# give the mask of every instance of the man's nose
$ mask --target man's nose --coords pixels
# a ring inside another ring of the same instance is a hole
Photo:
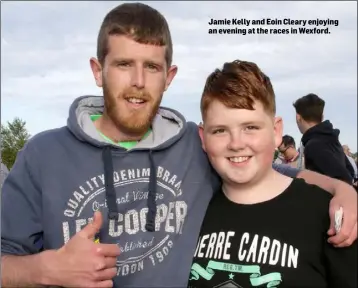
[[[131,79],[132,83],[131,82],[132,87],[143,88],[144,88],[145,78],[144,74],[144,70],[142,66],[136,66],[132,71]]]

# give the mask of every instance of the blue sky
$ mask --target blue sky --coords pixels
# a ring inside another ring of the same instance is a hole
[[[301,136],[296,126],[294,110],[292,104],[295,99],[312,92],[326,100],[325,118],[331,120],[335,127],[341,129],[340,140],[342,144],[348,144],[354,152],[357,147],[357,2],[223,2],[219,4],[214,2],[145,2],[161,12],[169,22],[174,44],[174,64],[178,65],[179,71],[170,88],[164,97],[162,105],[177,109],[190,120],[200,122],[199,104],[200,96],[207,75],[217,67],[221,67],[224,62],[238,59],[256,62],[271,79],[276,93],[278,114],[284,118],[284,133],[292,135],[298,143]],[[1,2],[2,29],[1,38],[1,122],[11,121],[14,117],[19,117],[26,121],[29,131],[33,135],[41,131],[65,125],[70,104],[78,96],[88,94],[101,95],[101,90],[96,87],[89,65],[89,58],[96,55],[96,38],[101,23],[106,13],[121,2]],[[219,19],[232,18],[260,19],[265,18],[315,19],[330,19],[339,20],[339,27],[330,27],[331,35],[211,35],[207,33],[209,27],[208,22],[211,18]]]

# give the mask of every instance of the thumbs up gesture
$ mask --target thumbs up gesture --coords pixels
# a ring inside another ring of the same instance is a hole
[[[96,211],[93,221],[86,226],[73,237],[62,247],[56,251],[56,261],[50,261],[56,263],[57,277],[57,286],[68,287],[113,287],[113,283],[112,279],[116,274],[116,259],[120,252],[120,248],[115,244],[98,244],[94,243],[94,237],[100,230],[103,223],[102,213]]]

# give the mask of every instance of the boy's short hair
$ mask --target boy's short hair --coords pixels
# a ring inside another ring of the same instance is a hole
[[[325,101],[316,95],[317,94],[310,93],[296,100],[293,104],[297,114],[301,116],[305,121],[310,122],[318,123],[322,122],[323,118],[323,113],[325,105]]]
[[[108,53],[108,38],[112,35],[124,35],[129,37],[135,41],[142,44],[148,44],[160,46],[166,46],[166,52],[165,56],[168,67],[171,66],[173,50],[171,35],[168,24],[164,16],[155,9],[145,4],[139,3],[124,3],[112,9],[105,17],[100,28],[97,41],[97,57],[100,63],[103,65],[105,58]]]
[[[209,106],[215,100],[219,101],[227,107],[241,109],[254,110],[254,102],[256,101],[260,102],[268,113],[274,116],[276,112],[275,98],[275,94],[271,83],[269,77],[265,75],[255,63],[240,60],[224,63],[222,70],[217,69],[208,76],[202,95],[201,102],[201,108],[202,118],[204,119]]]

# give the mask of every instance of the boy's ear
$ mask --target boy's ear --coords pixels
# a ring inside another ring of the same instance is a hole
[[[204,129],[203,124],[200,123],[198,126],[199,131],[199,135],[201,139],[202,147],[202,148],[206,153],[206,149],[204,139]]]
[[[275,117],[274,120],[274,136],[275,146],[276,148],[279,147],[282,142],[283,130],[283,121],[281,117]]]

